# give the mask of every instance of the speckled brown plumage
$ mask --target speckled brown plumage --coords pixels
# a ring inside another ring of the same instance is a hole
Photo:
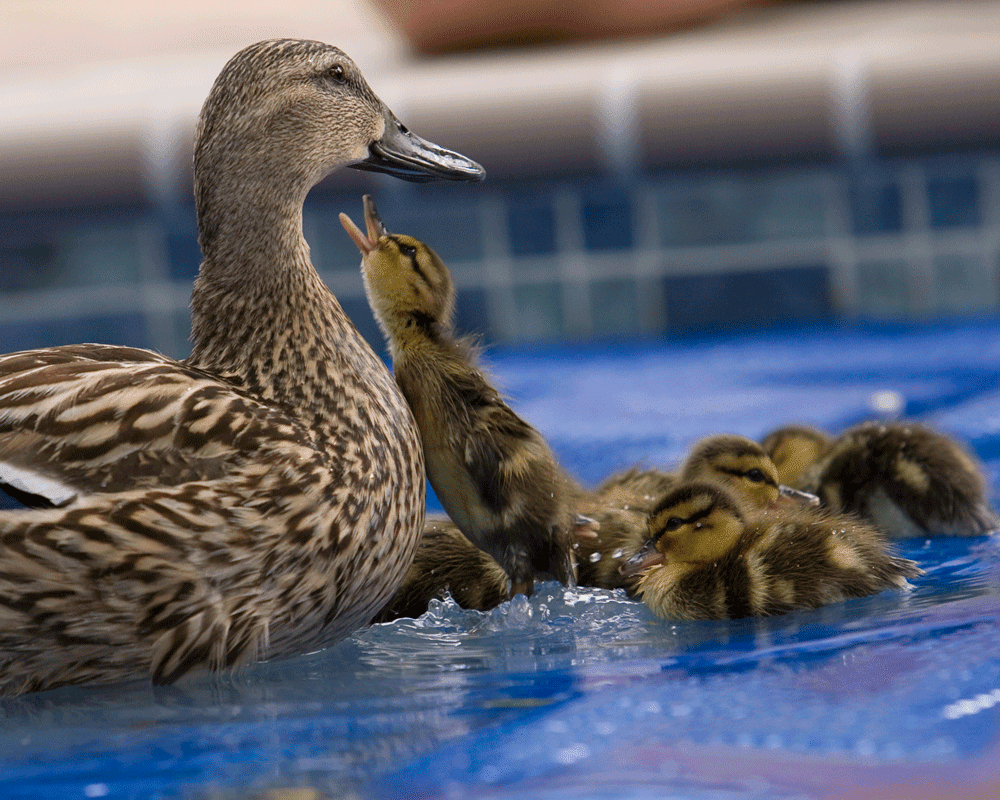
[[[409,137],[341,51],[320,43],[285,40],[258,43],[237,54],[220,74],[203,109],[195,150],[195,191],[204,259],[192,297],[194,352],[185,363],[133,348],[83,345],[13,354],[0,359],[0,479],[27,495],[44,495],[61,507],[0,513],[0,695],[67,684],[144,677],[167,684],[195,669],[218,668],[327,646],[367,621],[389,599],[410,563],[424,519],[424,472],[419,440],[411,413],[384,365],[365,343],[313,268],[301,230],[301,205],[310,187],[330,170],[370,157],[383,169],[387,138]],[[413,142],[407,139],[400,175],[415,175]],[[466,179],[470,173],[451,175],[433,164],[427,174]]]

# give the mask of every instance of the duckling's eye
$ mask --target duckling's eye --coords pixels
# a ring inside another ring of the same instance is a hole
[[[758,468],[753,468],[745,473],[745,476],[750,480],[754,482],[764,482],[765,478],[764,474]]]
[[[338,83],[344,83],[346,79],[346,74],[342,64],[334,64],[328,71],[328,76]]]
[[[415,256],[417,252],[417,248],[411,244],[405,243],[398,243],[399,250],[401,254],[407,257],[411,258]]]
[[[663,531],[673,531],[678,529],[684,523],[681,519],[677,517],[670,517],[666,522],[663,527]]]

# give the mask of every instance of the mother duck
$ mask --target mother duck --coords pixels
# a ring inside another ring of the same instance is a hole
[[[311,41],[277,40],[250,45],[223,67],[201,112],[194,151],[195,195],[203,260],[192,298],[194,352],[185,362],[140,349],[87,344],[15,353],[0,358],[0,485],[35,508],[0,513],[0,695],[72,684],[146,677],[161,685],[197,669],[217,669],[328,646],[369,620],[394,592],[410,564],[423,523],[425,479],[420,444],[411,414],[384,365],[363,340],[313,267],[301,228],[303,202],[309,189],[327,173],[344,166],[381,171],[411,180],[481,180],[480,165],[411,134],[369,88],[355,64],[340,49]]]

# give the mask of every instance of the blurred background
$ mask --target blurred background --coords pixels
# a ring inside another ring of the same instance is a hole
[[[775,2],[627,0],[609,9],[595,2],[440,3],[228,0],[150,0],[139,7],[117,0],[4,0],[0,13],[0,352],[77,341],[117,342],[187,355],[189,293],[199,260],[190,176],[191,140],[199,107],[220,68],[241,46],[266,37],[294,36],[336,43],[357,61],[377,93],[418,134],[479,160],[489,173],[483,185],[411,185],[366,173],[343,170],[312,191],[304,222],[314,261],[362,332],[382,351],[381,338],[364,299],[357,252],[336,219],[341,210],[360,220],[362,192],[374,193],[389,229],[422,237],[446,259],[458,283],[460,326],[499,344],[687,335],[714,330],[752,330],[808,320],[930,318],[996,314],[1000,300],[1000,4],[993,2]]]

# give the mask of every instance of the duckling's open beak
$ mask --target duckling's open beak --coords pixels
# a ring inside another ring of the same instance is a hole
[[[820,505],[821,501],[819,497],[813,494],[799,490],[793,488],[785,485],[778,485],[779,497],[778,504],[798,503],[810,506],[816,506]]]
[[[389,110],[385,108],[385,131],[381,138],[369,145],[369,157],[350,166],[359,170],[383,172],[413,182],[426,182],[440,179],[460,181],[482,181],[485,177],[485,171],[481,165],[456,152],[441,147],[409,131]]]
[[[343,226],[364,256],[371,252],[377,247],[377,243],[380,237],[389,233],[380,217],[375,203],[370,195],[364,195],[363,200],[367,235],[359,229],[351,219],[343,212],[338,215]]]
[[[376,242],[371,239],[362,231],[361,231],[345,212],[340,212],[339,218],[344,228],[361,252],[362,256],[365,256],[373,251],[376,246]]]
[[[664,563],[664,556],[656,547],[654,540],[650,539],[630,558],[619,567],[619,573],[624,577],[628,577],[639,573],[651,567]]]

